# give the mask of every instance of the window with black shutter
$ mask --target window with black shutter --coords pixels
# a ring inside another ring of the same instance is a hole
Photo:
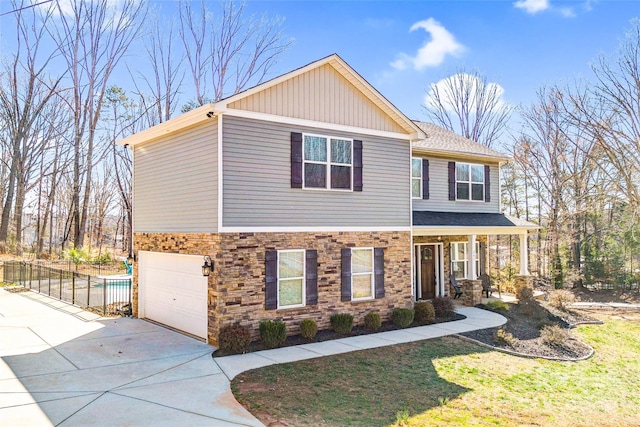
[[[284,308],[294,308],[317,304],[318,299],[317,282],[317,250],[308,250],[295,249],[291,250],[270,250],[265,253],[266,270],[265,275],[265,309],[270,310]]]

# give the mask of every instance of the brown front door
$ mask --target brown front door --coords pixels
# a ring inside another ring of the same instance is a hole
[[[421,291],[422,299],[430,299],[435,298],[436,283],[435,268],[435,246],[431,245],[424,246],[421,246],[420,263],[421,267],[420,271],[421,275]]]

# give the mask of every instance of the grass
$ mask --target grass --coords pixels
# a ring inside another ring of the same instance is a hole
[[[347,426],[379,426],[392,425],[423,426],[449,425],[506,426],[518,425],[605,426],[640,425],[640,357],[640,317],[636,321],[604,319],[605,325],[580,326],[576,333],[596,350],[594,357],[585,361],[572,363],[520,358],[493,351],[450,337],[351,353],[282,365],[276,365],[244,373],[234,379],[232,389],[237,399],[266,424],[284,419],[290,425]]]

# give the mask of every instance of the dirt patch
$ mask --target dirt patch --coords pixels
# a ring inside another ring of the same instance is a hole
[[[311,340],[306,339],[299,335],[288,336],[285,341],[280,347],[286,347],[333,340],[353,336],[367,335],[376,333],[404,329],[390,322],[383,322],[381,328],[376,331],[368,329],[363,326],[354,326],[351,333],[347,335],[343,335],[331,330],[322,330],[318,332],[315,338]],[[466,319],[466,316],[456,313],[453,317],[447,318],[436,318],[434,324],[461,320]],[[253,341],[250,345],[247,353],[264,350],[267,349],[261,341]],[[217,349],[213,354],[213,357],[222,357],[235,353],[225,353]],[[414,322],[408,328],[421,326]]]
[[[596,290],[592,291],[585,288],[575,288],[570,291],[576,296],[576,301],[585,302],[617,303],[640,303],[640,292],[637,290]]]
[[[571,334],[570,329],[574,326],[576,321],[595,323],[597,319],[575,311],[559,312],[540,302],[535,302],[532,309],[516,304],[507,304],[508,309],[496,311],[507,318],[507,323],[500,327],[492,328],[464,333],[459,335],[473,339],[497,349],[521,354],[526,356],[565,360],[579,359],[587,357],[593,353],[591,347],[575,338]],[[541,334],[542,328],[556,326],[566,331],[568,337],[560,343],[551,345],[544,340]],[[480,304],[479,308],[487,308]],[[507,338],[500,340],[499,336]]]

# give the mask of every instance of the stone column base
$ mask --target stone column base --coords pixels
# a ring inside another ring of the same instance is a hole
[[[514,276],[515,282],[516,292],[522,287],[527,287],[533,290],[534,276],[532,275],[516,275]]]
[[[461,298],[465,306],[474,306],[481,303],[482,297],[482,281],[478,280],[461,279],[459,282],[462,288],[463,294]]]

